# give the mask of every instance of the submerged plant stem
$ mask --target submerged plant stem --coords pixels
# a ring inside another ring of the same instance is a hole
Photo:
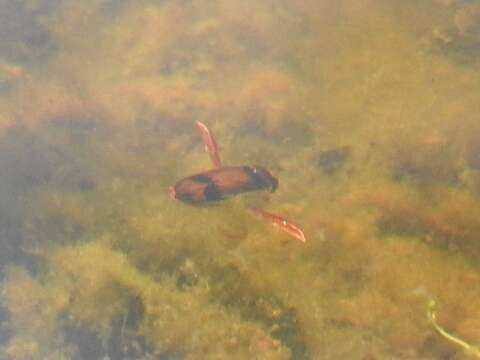
[[[438,333],[452,343],[458,346],[464,350],[466,354],[473,356],[480,359],[480,349],[477,347],[468,343],[465,341],[454,335],[449,333],[438,324],[436,314],[436,303],[433,299],[428,302],[428,306],[427,315],[428,319]]]

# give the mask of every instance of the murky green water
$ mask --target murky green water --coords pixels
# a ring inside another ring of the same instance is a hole
[[[381,0],[252,0],[180,1],[86,0],[1,0],[0,13],[0,359],[111,359],[166,360],[195,359],[467,359],[480,357],[480,120],[480,2],[472,0],[385,1]],[[195,121],[204,122],[215,135],[224,165],[263,166],[279,178],[278,191],[244,193],[214,204],[195,206],[170,199],[168,190],[177,180],[213,168]],[[252,206],[289,218],[305,232],[305,244],[251,214]]]

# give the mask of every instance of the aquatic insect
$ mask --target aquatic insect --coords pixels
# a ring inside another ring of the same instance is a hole
[[[220,159],[218,146],[213,135],[206,125],[197,120],[197,126],[201,133],[204,144],[214,166],[214,169],[203,172],[186,177],[177,181],[175,185],[170,188],[170,198],[192,204],[199,204],[222,200],[231,196],[249,191],[266,190],[273,192],[278,188],[278,180],[265,168],[258,166],[223,166]],[[299,240],[305,243],[306,239],[304,233],[299,227],[282,217],[257,208],[250,208],[251,212],[260,218],[269,222],[280,229]]]
[[[276,190],[278,182],[266,169],[254,166],[239,166],[235,167],[222,167],[187,177],[177,182],[173,188],[174,194],[174,198],[186,202],[195,203],[222,200],[229,196],[244,192],[267,189],[272,191]]]

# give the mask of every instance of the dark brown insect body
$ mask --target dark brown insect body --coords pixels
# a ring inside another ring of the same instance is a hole
[[[173,186],[169,189],[171,198],[193,204],[199,204],[221,200],[233,195],[245,192],[260,190],[266,190],[275,191],[278,186],[278,180],[267,170],[261,167],[255,166],[242,166],[224,167],[219,156],[219,149],[214,137],[207,126],[201,122],[197,121],[197,126],[200,132],[207,151],[215,168],[211,170],[189,176],[180,180]],[[269,222],[300,241],[305,242],[306,240],[304,233],[298,226],[282,217],[257,208],[250,208],[251,212],[260,218]]]
[[[237,166],[233,167],[221,167],[184,178],[178,181],[171,189],[171,196],[175,199],[190,203],[200,203],[221,200],[233,195],[240,193],[259,190],[266,190],[275,191],[278,185],[278,180],[267,170],[261,167],[251,166]]]

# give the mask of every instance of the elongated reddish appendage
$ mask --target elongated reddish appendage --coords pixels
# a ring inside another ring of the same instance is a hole
[[[273,214],[261,209],[252,207],[250,210],[261,219],[268,221],[272,224],[288,234],[301,241],[306,243],[306,238],[302,230],[298,226],[282,217],[278,215]]]
[[[198,120],[196,123],[201,133],[201,135],[207,151],[208,152],[214,167],[218,168],[222,166],[219,154],[219,149],[214,137],[207,126]]]

